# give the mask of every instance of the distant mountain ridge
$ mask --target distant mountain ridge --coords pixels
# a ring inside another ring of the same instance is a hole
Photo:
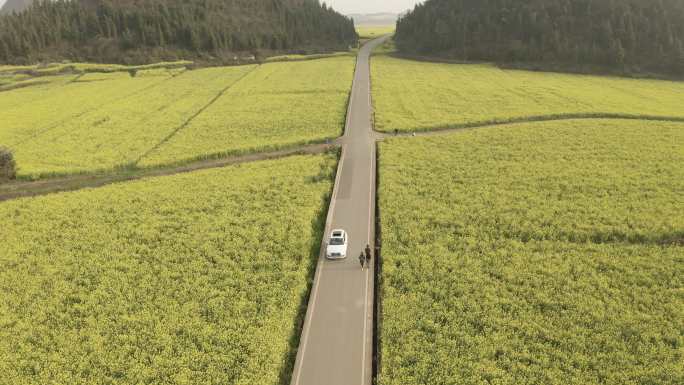
[[[347,16],[352,18],[356,25],[381,26],[391,25],[395,25],[400,15],[396,13],[373,13],[367,14],[356,13],[352,14],[348,14]]]

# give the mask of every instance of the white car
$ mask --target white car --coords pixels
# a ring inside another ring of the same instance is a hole
[[[326,251],[326,257],[329,259],[341,259],[346,258],[347,254],[348,240],[347,234],[344,230],[339,229],[333,230],[328,241]]]

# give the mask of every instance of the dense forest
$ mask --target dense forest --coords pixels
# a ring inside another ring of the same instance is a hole
[[[357,38],[352,19],[343,16],[317,0],[60,0],[56,1],[35,1],[27,10],[0,17],[0,61],[7,63],[22,63],[63,59],[86,61],[121,62],[132,64],[140,64],[153,61],[198,57],[211,58],[234,58],[236,53],[257,53],[265,51],[323,51],[345,49],[356,43]]]
[[[395,37],[398,50],[406,54],[436,56],[462,60],[480,60],[504,63],[532,63],[541,67],[555,67],[577,69],[602,68],[622,72],[673,74],[684,75],[684,0],[427,0],[399,20]]]

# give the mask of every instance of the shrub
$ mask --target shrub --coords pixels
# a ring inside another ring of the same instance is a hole
[[[16,163],[13,154],[11,150],[5,147],[0,146],[0,180],[11,179],[15,179],[16,175]]]

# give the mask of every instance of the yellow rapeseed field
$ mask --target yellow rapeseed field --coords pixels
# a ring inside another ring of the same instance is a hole
[[[110,170],[116,168],[161,166],[199,159],[266,150],[322,141],[339,136],[343,130],[347,103],[354,67],[354,57],[347,56],[308,61],[266,64],[259,66],[220,67],[194,70],[156,68],[136,70],[134,78],[128,72],[75,74],[35,78],[48,83],[0,92],[0,144],[13,150],[18,166],[19,178],[39,178],[48,176]]]
[[[525,119],[532,117],[558,117],[581,114],[612,114],[638,116],[660,116],[684,118],[684,82],[663,81],[510,70],[503,70],[491,65],[479,64],[455,64],[433,63],[400,59],[382,55],[377,55],[372,58],[373,100],[375,109],[376,129],[390,133],[395,130],[407,132]]]
[[[248,67],[236,67],[232,69],[212,68],[186,72],[174,77],[167,75],[154,73],[149,76],[142,75],[138,78],[116,80],[110,85],[103,84],[94,90],[121,87],[116,94],[125,96],[70,117],[60,124],[47,127],[28,140],[10,146],[15,152],[21,174],[70,173],[112,168],[117,166],[134,165],[140,156],[184,124],[189,119],[198,113],[225,88],[230,86],[252,69]],[[154,84],[140,92],[131,94],[127,86],[138,82]]]
[[[354,57],[337,57],[311,61],[272,63],[261,65],[230,89],[218,100],[167,141],[142,159],[140,166],[154,166],[195,159],[221,156],[309,143],[339,137],[343,131],[346,113],[346,108],[354,70]]]
[[[290,339],[297,334],[308,286],[319,249],[336,160],[335,154],[301,156],[112,185],[106,187],[0,203],[0,358],[0,383],[16,385],[55,384],[90,385],[102,384],[121,385],[149,383],[279,385],[281,373],[290,373],[297,345]]]
[[[641,384],[680,385],[684,379],[682,322],[684,318],[684,123],[648,122],[617,120],[571,120],[560,122],[524,123],[421,138],[389,139],[380,144],[380,181],[379,194],[383,251],[380,385],[442,384]]]

